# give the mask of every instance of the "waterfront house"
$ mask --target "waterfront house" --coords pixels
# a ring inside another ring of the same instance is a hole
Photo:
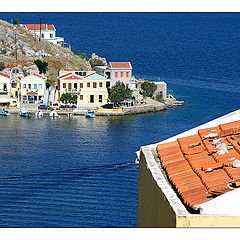
[[[1,72],[0,73],[0,105],[9,106],[10,104],[10,76],[7,75]]]
[[[240,110],[238,110],[185,132],[156,144],[141,147],[139,154],[138,152],[139,164],[138,203],[138,227],[240,227],[240,209],[239,205],[240,191],[240,114]]]
[[[20,98],[21,104],[43,104],[44,96],[46,88],[46,79],[43,77],[37,74],[34,74],[26,76],[20,80]]]
[[[62,47],[64,44],[64,38],[62,37],[56,37],[56,29],[54,25],[53,24],[49,24],[45,23],[47,24],[21,24],[22,27],[30,31],[35,37],[35,38],[39,38],[44,39],[55,44],[60,44]]]
[[[63,93],[70,93],[77,96],[77,106],[80,107],[98,107],[102,105],[107,103],[108,93],[106,85],[106,79],[105,77],[100,75],[93,72],[93,73],[86,75],[82,76],[78,74],[73,73],[69,73],[59,76],[58,78],[59,98],[61,97]]]
[[[126,87],[127,87],[133,90],[136,88],[136,80],[133,76],[132,78],[132,66],[130,62],[110,62],[109,61],[108,66],[98,66],[94,67],[94,68],[96,72],[97,73],[106,77],[107,79],[107,86],[111,88],[111,87],[115,85],[117,81],[120,81],[124,83]]]

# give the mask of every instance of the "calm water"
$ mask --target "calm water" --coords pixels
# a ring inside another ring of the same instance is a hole
[[[162,113],[122,117],[96,117],[96,119],[86,119],[80,116],[70,120],[64,117],[54,120],[45,117],[41,119],[21,119],[18,115],[0,119],[0,147],[1,151],[0,164],[0,227],[137,227],[137,198],[138,166],[134,164],[135,153],[140,146],[160,141],[239,108],[240,78],[239,57],[240,47],[239,42],[240,14],[234,13],[211,14],[163,13],[1,13],[0,18],[9,21],[18,17],[21,23],[38,23],[41,15],[43,21],[56,26],[58,36],[63,36],[67,42],[70,42],[75,52],[85,52],[89,57],[93,51],[111,61],[131,61],[135,76],[157,81],[158,77],[167,82],[170,93],[181,99],[188,101],[188,105],[170,109]]]

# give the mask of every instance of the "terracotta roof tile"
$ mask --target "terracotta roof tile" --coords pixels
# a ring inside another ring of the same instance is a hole
[[[54,25],[50,24],[52,25],[44,24],[39,25],[41,24],[24,24],[23,26],[27,28],[29,30],[33,30],[31,31],[36,30],[40,30],[40,26],[41,26],[41,30],[55,30],[55,29]]]
[[[8,76],[8,75],[1,72],[0,71],[0,75],[7,78],[10,78],[10,76]]]
[[[131,65],[130,62],[111,62],[109,63],[112,69],[113,68],[126,68],[131,69]]]
[[[180,138],[175,141],[158,145],[157,148],[158,155],[162,166],[165,171],[170,182],[176,190],[185,205],[189,207],[194,207],[194,206],[210,200],[219,195],[232,190],[233,189],[228,187],[231,182],[238,179],[240,186],[240,167],[234,167],[233,161],[240,160],[240,121],[237,121],[229,123],[220,125],[212,128],[200,129],[196,135]],[[223,146],[227,148],[227,151],[221,153],[218,148]]]

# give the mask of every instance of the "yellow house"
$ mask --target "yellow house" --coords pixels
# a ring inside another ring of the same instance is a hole
[[[46,79],[41,76],[37,74],[34,74],[27,76],[20,81],[20,100],[21,104],[42,104],[44,99],[44,95],[46,87],[46,83],[45,85]]]
[[[65,93],[70,93],[77,96],[77,106],[80,107],[98,107],[102,105],[107,103],[108,95],[108,93],[106,83],[106,79],[105,77],[95,73],[91,73],[91,74],[85,76],[81,76],[77,74],[72,73],[68,73],[64,75],[58,77],[59,93],[60,97]]]

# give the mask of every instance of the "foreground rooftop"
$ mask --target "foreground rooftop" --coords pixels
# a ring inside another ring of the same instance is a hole
[[[163,227],[200,226],[240,226],[240,208],[238,204],[240,197],[240,110],[238,110],[185,132],[155,144],[141,147],[139,154],[140,164],[139,162],[138,205],[138,225],[142,227],[165,226]]]
[[[208,201],[227,192],[232,191],[240,185],[240,121],[235,121],[229,123],[221,124],[215,127],[207,128],[198,130],[198,134],[186,137],[180,138],[172,142],[160,144],[157,147],[158,155],[162,166],[166,172],[169,180],[186,206],[194,208],[198,205]]]

